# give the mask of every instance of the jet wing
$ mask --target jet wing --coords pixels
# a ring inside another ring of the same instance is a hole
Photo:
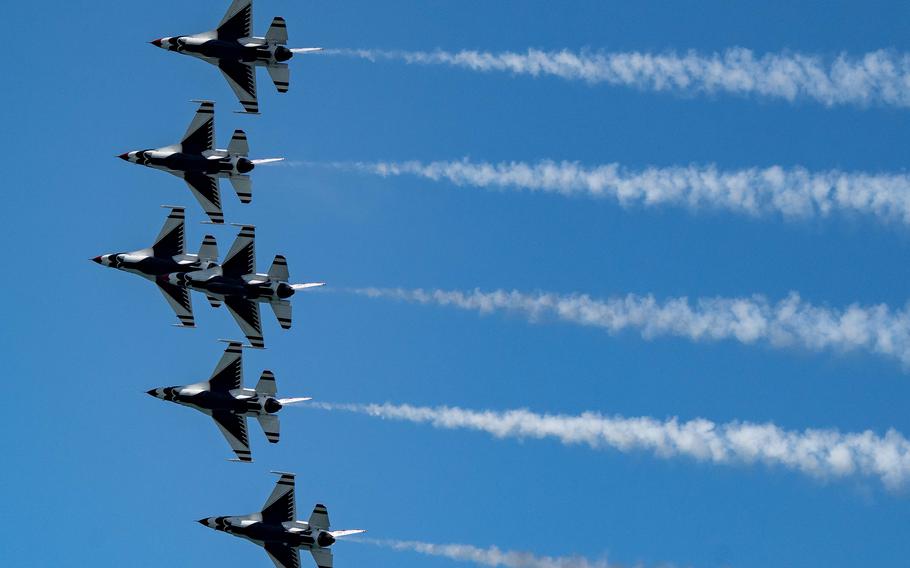
[[[211,392],[229,392],[229,391],[242,388],[242,345],[238,342],[229,342],[228,346],[215,368],[210,378],[207,382],[208,388]]]
[[[253,347],[264,348],[264,339],[262,335],[259,303],[245,298],[233,297],[225,297],[225,305]]]
[[[248,439],[247,422],[245,416],[234,414],[228,411],[220,410],[216,410],[211,414],[214,420],[240,461],[245,462],[251,462],[252,460]]]
[[[200,154],[207,150],[212,150],[214,147],[214,103],[210,101],[204,101],[200,105],[181,141],[182,152],[193,154]]]
[[[261,513],[263,522],[272,523],[281,523],[296,520],[296,514],[295,483],[295,478],[294,474],[288,473],[282,473],[273,490],[263,507]]]
[[[172,284],[164,280],[156,280],[156,283],[163,296],[174,311],[179,321],[181,327],[194,327],[194,319],[190,291],[186,288]]]
[[[310,550],[314,560],[319,568],[332,568],[333,564],[333,557],[332,550],[327,548],[314,548]]]
[[[171,211],[166,220],[152,247],[153,252],[155,256],[161,258],[178,256],[185,254],[185,233],[184,226],[185,212],[183,207],[171,207]]]
[[[237,40],[243,38],[248,38],[252,36],[252,0],[233,0],[233,1],[216,29],[218,39],[225,40]]]
[[[217,178],[200,173],[187,172],[182,176],[193,194],[213,223],[218,224],[224,224],[223,212],[220,201],[219,187]]]
[[[252,225],[242,225],[237,237],[222,262],[222,273],[227,276],[231,276],[238,277],[255,273],[256,262],[255,255],[255,227]]]
[[[259,111],[256,89],[256,76],[255,69],[252,65],[237,61],[223,59],[218,61],[218,66],[222,73],[243,107],[245,112],[250,113],[258,113]]]
[[[299,549],[291,547],[287,545],[279,543],[267,543],[263,545],[266,552],[277,568],[299,568],[300,564]]]

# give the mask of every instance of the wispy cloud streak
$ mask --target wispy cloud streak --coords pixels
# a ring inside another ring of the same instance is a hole
[[[416,541],[361,539],[361,541],[402,551],[412,551],[427,555],[442,557],[457,561],[468,562],[491,567],[526,568],[621,568],[617,565],[609,563],[605,560],[592,561],[580,556],[558,557],[538,556],[525,552],[502,550],[495,546],[483,548],[462,544],[436,544]]]
[[[498,438],[553,438],[567,445],[586,445],[595,449],[614,449],[622,452],[647,451],[664,460],[681,456],[713,464],[762,464],[787,468],[819,479],[832,479],[859,476],[878,478],[887,488],[895,490],[904,487],[910,477],[910,442],[896,430],[890,430],[882,437],[869,430],[861,433],[841,433],[836,430],[814,429],[787,431],[772,423],[731,422],[722,424],[699,418],[683,422],[674,417],[663,421],[649,417],[606,416],[595,412],[586,412],[579,415],[540,414],[524,409],[504,411],[476,411],[449,406],[432,407],[386,404],[335,404],[319,403],[316,408],[354,412],[384,419],[426,424],[443,429],[464,429],[484,432]]]
[[[777,214],[789,219],[825,218],[835,212],[870,215],[885,221],[899,221],[910,225],[910,175],[902,173],[870,173],[833,170],[814,172],[801,167],[785,168],[778,166],[721,171],[715,165],[630,169],[616,163],[586,167],[577,162],[563,161],[476,163],[464,159],[455,161],[341,162],[321,164],[386,177],[410,175],[435,181],[445,180],[458,186],[523,190],[569,196],[614,199],[623,206],[683,206],[692,210],[705,209],[726,210],[755,217]]]
[[[484,314],[506,312],[518,314],[533,322],[551,319],[600,328],[614,334],[626,331],[637,331],[645,340],[663,336],[679,337],[694,341],[734,340],[744,344],[764,343],[778,348],[795,347],[813,350],[862,351],[899,360],[906,366],[910,365],[910,310],[893,310],[885,305],[862,306],[854,304],[842,309],[819,307],[804,301],[795,292],[775,303],[759,295],[737,298],[709,297],[691,301],[685,297],[660,300],[651,295],[629,295],[598,299],[582,294],[565,295],[498,290],[489,292],[387,288],[362,288],[348,291],[367,297],[396,300],[425,305],[449,306]]]
[[[563,79],[631,87],[647,91],[714,94],[720,93],[778,98],[793,102],[800,99],[814,100],[828,107],[844,104],[910,106],[910,55],[882,50],[855,56],[843,54],[833,57],[794,53],[772,53],[758,55],[745,48],[732,48],[722,52],[702,53],[694,51],[657,53],[637,52],[567,51],[546,51],[529,49],[525,52],[445,51],[417,51],[354,49],[326,50],[327,54],[364,58],[370,60],[394,60],[417,65],[446,65],[482,72],[508,72],[519,75],[559,77]]]

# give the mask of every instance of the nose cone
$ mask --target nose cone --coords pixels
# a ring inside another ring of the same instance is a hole
[[[129,161],[129,153],[127,152],[128,153],[123,153],[117,156],[118,157],[123,160],[128,161]]]
[[[212,518],[204,518],[197,521],[198,523],[211,528],[213,525]]]
[[[146,395],[147,394],[156,398],[159,398],[160,394],[160,389],[155,388],[157,389],[153,389],[146,391]]]
[[[90,260],[98,264],[102,264],[102,256],[100,255],[90,259]]]
[[[162,40],[161,38],[150,41],[149,43],[157,47],[162,47]]]

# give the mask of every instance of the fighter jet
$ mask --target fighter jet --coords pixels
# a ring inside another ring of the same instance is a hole
[[[240,225],[241,230],[222,263],[202,270],[187,272],[176,272],[158,277],[159,282],[184,287],[204,293],[215,308],[223,302],[230,312],[253,347],[264,348],[264,340],[262,335],[259,302],[267,302],[271,306],[282,329],[290,329],[292,320],[291,302],[287,300],[299,290],[325,286],[324,282],[290,284],[286,258],[277,254],[267,274],[256,273],[255,244],[255,227],[251,225]]]
[[[287,93],[289,86],[289,68],[286,62],[292,58],[294,53],[320,52],[323,48],[304,48],[290,49],[286,47],[288,40],[285,19],[276,16],[264,37],[253,37],[252,26],[252,0],[234,0],[216,29],[205,33],[160,38],[149,42],[160,48],[192,56],[217,66],[222,73],[247,113],[258,113],[255,66],[265,66],[279,93]]]
[[[152,246],[130,252],[113,253],[97,256],[92,259],[96,263],[138,275],[156,283],[167,301],[177,315],[181,327],[194,327],[194,320],[190,295],[187,289],[157,278],[162,275],[208,269],[216,265],[218,254],[217,245],[214,236],[205,235],[198,254],[185,254],[184,208],[176,206],[163,206],[171,209],[161,230]]]
[[[249,149],[246,133],[242,130],[235,130],[227,149],[215,149],[214,112],[214,103],[210,101],[199,101],[200,105],[180,143],[157,148],[126,152],[117,157],[129,162],[161,170],[184,179],[193,194],[213,223],[218,224],[224,223],[220,197],[218,178],[229,178],[242,204],[250,203],[252,199],[252,183],[249,174],[257,164],[278,161],[282,158],[254,160],[248,159]]]
[[[293,473],[273,472],[281,476],[261,512],[247,515],[210,517],[197,521],[205,526],[243,538],[263,547],[277,568],[300,568],[299,548],[309,549],[319,568],[333,568],[333,555],[330,547],[338,538],[365,532],[360,529],[331,531],[327,509],[323,504],[317,504],[307,522],[296,520],[295,487],[295,477]]]
[[[269,442],[276,444],[279,440],[280,423],[276,413],[285,405],[312,400],[308,397],[298,398],[276,398],[277,392],[274,374],[268,370],[264,370],[254,390],[243,388],[242,369],[242,343],[231,341],[208,381],[188,385],[156,388],[146,392],[151,396],[193,408],[211,416],[237,456],[237,461],[252,462],[246,417],[255,417],[260,424]]]

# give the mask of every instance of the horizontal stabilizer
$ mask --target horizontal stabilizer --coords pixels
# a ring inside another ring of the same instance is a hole
[[[290,329],[292,322],[292,307],[290,302],[286,300],[271,301],[270,304],[277,319],[280,325],[284,329]]]
[[[256,393],[269,396],[273,396],[277,394],[277,388],[274,374],[269,370],[264,370],[255,388]]]
[[[331,548],[311,548],[310,551],[316,564],[317,568],[333,568],[333,554]]]
[[[309,526],[313,528],[328,530],[330,525],[327,509],[324,504],[316,504],[312,513],[308,521]]]
[[[241,202],[245,204],[250,203],[252,199],[252,182],[250,176],[246,175],[231,175],[229,179]]]
[[[198,256],[200,260],[216,261],[219,255],[216,238],[211,235],[205,235],[199,250]]]
[[[270,158],[258,159],[250,160],[255,165],[261,165],[266,164],[283,161],[286,158],[280,157]]]
[[[279,441],[280,433],[280,427],[279,416],[272,414],[259,414],[257,417],[259,423],[262,428],[265,435],[270,443],[276,443]]]
[[[269,269],[268,274],[269,278],[274,281],[285,282],[289,281],[289,273],[286,258],[282,255],[276,255]]]
[[[283,45],[287,43],[288,39],[286,24],[284,18],[279,16],[274,18],[265,36],[266,41],[271,44],[279,44]]]
[[[287,64],[275,64],[267,66],[268,72],[279,93],[286,93],[289,89],[289,81],[290,79],[289,68]]]
[[[297,290],[302,290],[311,288],[322,287],[327,284],[324,282],[318,282],[316,283],[309,283],[295,284],[291,284],[292,289]]]
[[[237,129],[234,133],[228,146],[227,150],[230,155],[244,156],[248,156],[249,152],[249,148],[247,136],[243,130]]]
[[[291,52],[296,53],[312,53],[322,51],[325,49],[321,47],[311,47],[309,48],[294,48],[290,49]]]

